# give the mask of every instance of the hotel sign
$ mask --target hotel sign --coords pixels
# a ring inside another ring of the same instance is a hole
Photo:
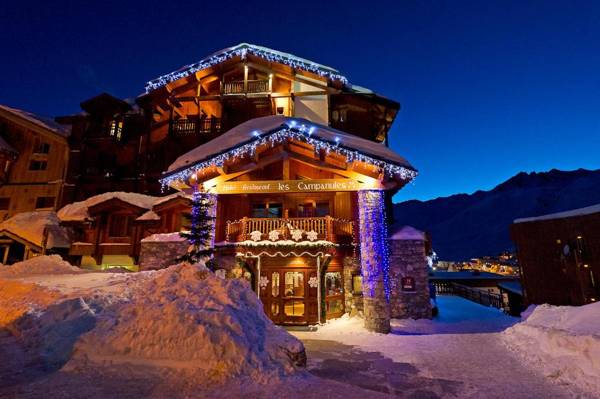
[[[285,193],[308,192],[335,192],[384,189],[382,185],[378,180],[371,183],[365,183],[350,179],[316,179],[314,180],[295,180],[273,181],[233,181],[220,183],[213,187],[208,189],[209,192],[220,194],[247,194],[270,193]]]

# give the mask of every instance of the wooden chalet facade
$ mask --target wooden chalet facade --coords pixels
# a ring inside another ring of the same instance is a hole
[[[67,162],[69,153],[67,140],[70,133],[69,129],[49,119],[21,110],[0,105],[0,220],[4,220],[19,213],[40,210],[54,210],[60,207]]]
[[[150,235],[180,231],[184,227],[185,221],[184,214],[189,211],[190,205],[189,199],[185,195],[175,194],[164,197],[156,197],[132,193],[112,192],[92,197],[84,201],[71,204],[59,210],[58,215],[61,225],[70,229],[72,242],[68,254],[69,260],[74,264],[87,268],[98,268],[121,267],[137,270],[141,240]]]
[[[104,93],[80,103],[83,113],[56,118],[60,123],[72,126],[72,134],[69,139],[70,157],[66,179],[64,203],[82,200],[94,195],[112,191],[138,192],[153,195],[160,195],[159,179],[162,173],[179,156],[244,122],[258,117],[278,115],[303,118],[379,142],[385,142],[390,127],[400,107],[398,103],[378,95],[364,88],[350,85],[335,69],[267,48],[243,43],[215,53],[198,62],[148,83],[144,94],[133,100],[122,100]]]
[[[146,93],[137,99],[138,106],[152,115],[148,149],[150,169],[145,172],[148,178],[160,178],[162,184],[190,194],[201,191],[212,196],[216,218],[214,235],[218,258],[225,266],[233,256],[245,271],[271,319],[279,324],[310,324],[343,315],[349,302],[345,287],[354,286],[366,315],[366,328],[383,332],[389,331],[389,309],[381,304],[389,301],[389,266],[386,229],[392,196],[416,175],[414,168],[404,159],[388,148],[388,131],[400,107],[397,103],[350,83],[339,71],[295,56],[258,46],[243,43],[215,53],[194,64],[189,65],[147,83]]]
[[[588,304],[600,300],[600,205],[537,217],[518,219],[511,225],[511,236],[516,245],[518,259],[521,270],[525,300],[526,304],[537,304],[548,303],[554,305],[568,305],[575,306]]]

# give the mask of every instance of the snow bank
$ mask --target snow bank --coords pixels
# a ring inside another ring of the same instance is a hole
[[[179,242],[187,240],[184,237],[183,238],[179,232],[173,232],[171,233],[160,233],[154,234],[145,238],[140,241],[145,242]]]
[[[25,315],[30,313],[37,312],[55,302],[61,297],[60,293],[37,285],[14,280],[0,280],[0,320],[0,330],[4,328],[18,335],[18,329],[14,327],[14,323],[21,319]]]
[[[506,330],[503,334],[504,341],[509,348],[520,355],[529,363],[540,369],[546,375],[563,383],[574,384],[581,388],[594,394],[600,393],[600,303],[596,303],[579,307],[542,305],[528,309],[526,319],[520,323]]]
[[[42,274],[42,275],[65,274],[83,273],[83,270],[70,264],[62,259],[59,255],[42,255],[20,262],[14,264],[10,266],[0,266],[0,277],[9,278],[16,278]]]
[[[95,328],[77,341],[73,367],[81,363],[100,365],[118,363],[143,364],[187,370],[212,380],[223,381],[236,376],[248,376],[255,380],[265,382],[270,378],[291,373],[306,361],[303,344],[284,330],[274,325],[265,315],[259,300],[243,280],[222,280],[201,266],[178,265],[162,270],[148,273],[152,278],[139,279],[130,302],[119,303],[105,309],[98,319]]]

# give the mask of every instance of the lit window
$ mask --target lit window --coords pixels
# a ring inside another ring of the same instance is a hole
[[[338,295],[343,293],[341,273],[339,272],[325,272],[325,278],[326,294],[327,296]]]
[[[352,276],[352,281],[353,287],[352,289],[354,294],[362,294],[362,276],[357,274]]]
[[[111,123],[109,132],[110,136],[114,137],[118,140],[121,140],[122,136],[122,133],[123,121],[117,120],[113,120]]]
[[[273,272],[272,275],[272,295],[273,297],[277,297],[279,294],[279,273],[277,272]]]
[[[300,297],[304,297],[304,273],[300,272],[285,272],[285,287],[284,296],[289,297],[293,297],[295,296]]]

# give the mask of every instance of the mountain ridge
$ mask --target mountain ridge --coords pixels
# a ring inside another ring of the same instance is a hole
[[[394,204],[394,218],[396,224],[409,225],[430,233],[434,250],[442,260],[462,260],[485,255],[494,255],[513,248],[509,233],[509,225],[517,218],[538,216],[592,205],[600,203],[600,170],[580,169],[570,171],[563,171],[555,169],[545,172],[520,172],[489,190],[478,190],[470,194],[461,193],[426,201],[410,200]]]

